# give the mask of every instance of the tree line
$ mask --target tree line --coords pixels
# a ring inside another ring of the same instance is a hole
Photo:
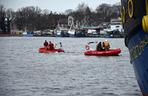
[[[69,9],[62,13],[53,12],[45,9],[46,10],[42,10],[38,7],[30,6],[21,8],[16,11],[14,11],[11,9],[7,9],[2,5],[0,5],[0,31],[2,31],[4,33],[10,32],[10,24],[15,24],[18,29],[21,30],[35,31],[36,30],[54,29],[56,28],[58,24],[67,24],[68,20],[68,16],[72,16],[74,19],[74,24],[76,24],[80,26],[96,26],[103,22],[109,22],[111,18],[116,18],[120,16],[120,5],[116,5],[102,4],[97,7],[94,11],[87,5],[84,3],[80,4],[79,4],[77,8],[75,10]]]

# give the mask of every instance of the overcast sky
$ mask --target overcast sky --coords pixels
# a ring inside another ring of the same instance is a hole
[[[119,0],[0,0],[0,4],[4,5],[5,8],[11,8],[15,10],[17,10],[19,8],[29,6],[37,6],[41,8],[42,9],[47,9],[51,11],[58,12],[65,12],[65,10],[70,9],[76,9],[78,5],[79,4],[83,3],[87,4],[90,8],[94,9],[99,5],[103,3],[111,4],[115,4],[121,1]]]

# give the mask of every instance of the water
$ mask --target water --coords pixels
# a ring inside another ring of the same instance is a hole
[[[93,38],[65,38],[43,37],[0,37],[0,92],[0,96],[140,96],[140,91],[136,81],[134,73],[132,64],[130,64],[128,51],[124,44],[124,39],[109,39],[112,48],[121,48],[122,52],[120,56],[106,57],[84,56],[83,53],[85,50],[84,48],[86,43],[92,41],[99,41],[105,39]],[[45,39],[50,40],[57,43],[61,41],[66,52],[62,53],[44,54],[38,53],[38,48],[41,47]]]

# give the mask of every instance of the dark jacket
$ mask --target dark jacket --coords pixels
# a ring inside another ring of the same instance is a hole
[[[48,42],[46,40],[44,43],[45,48],[46,47],[48,46]]]
[[[101,42],[99,42],[96,47],[96,50],[99,51],[103,50],[103,48]]]

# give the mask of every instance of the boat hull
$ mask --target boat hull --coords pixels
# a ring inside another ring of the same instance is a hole
[[[140,29],[135,36],[134,36],[130,39],[127,47],[128,47],[130,53],[131,63],[133,64],[136,77],[141,90],[143,94],[143,96],[148,96],[148,58],[147,60],[148,54],[148,34],[146,33],[141,29]]]
[[[89,50],[84,52],[85,55],[92,56],[115,56],[119,55],[120,52],[121,54],[121,50],[119,49],[111,49],[107,51],[103,51]]]
[[[39,53],[53,53],[60,52],[64,52],[64,50],[62,49],[57,49],[51,50],[47,50],[44,48],[39,48],[38,52],[39,50]]]

